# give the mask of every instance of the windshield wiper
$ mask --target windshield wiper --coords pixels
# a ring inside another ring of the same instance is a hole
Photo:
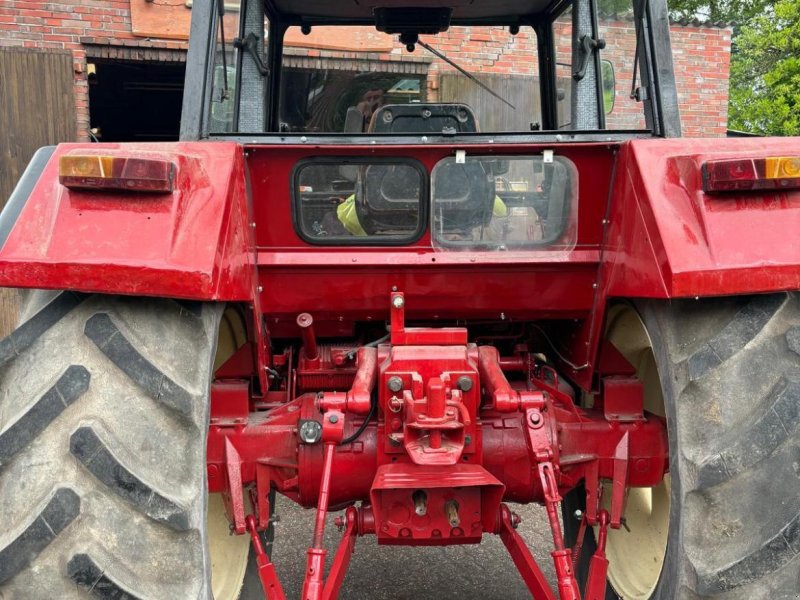
[[[498,94],[471,74],[441,52],[421,40],[417,40],[416,43],[424,48],[456,69],[469,79],[496,98],[500,100],[513,109],[516,110],[515,106],[507,100]]]
[[[224,0],[218,0],[217,4],[218,8],[220,36],[221,43],[223,70],[223,85],[222,100],[229,98],[227,62],[226,51],[226,44],[224,30],[224,21],[225,11]]]

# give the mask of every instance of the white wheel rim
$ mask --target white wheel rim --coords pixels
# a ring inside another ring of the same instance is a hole
[[[207,529],[213,599],[218,600],[237,600],[240,595],[246,571],[251,542],[249,535],[231,535],[221,494],[208,494]],[[224,313],[219,332],[217,350],[214,367],[215,370],[236,352],[247,340],[246,328],[239,313],[233,307],[227,307]]]
[[[625,600],[646,600],[650,598],[659,580],[665,559],[669,526],[671,481],[668,474],[659,486],[652,488],[629,488],[624,515],[629,531],[624,528],[617,530],[609,529],[606,552],[609,562],[608,579],[617,594]],[[663,397],[650,339],[638,313],[631,306],[619,305],[612,308],[609,315],[606,337],[635,368],[644,385],[644,405],[646,411],[665,417]],[[604,498],[610,498],[610,485],[604,494]]]
[[[207,522],[208,543],[211,566],[212,591],[214,600],[235,600],[239,598],[245,575],[250,547],[250,539],[248,535],[231,535],[221,495],[217,494],[209,494]]]

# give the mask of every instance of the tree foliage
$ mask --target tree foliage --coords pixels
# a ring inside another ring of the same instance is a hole
[[[800,106],[800,0],[667,0],[672,18],[697,18],[714,22],[730,23],[734,25],[730,79],[729,123],[731,128],[770,135],[800,135],[800,115],[796,114]]]
[[[778,0],[772,7],[743,24],[736,38],[731,68],[730,107],[730,123],[732,128],[771,135],[800,135],[800,45],[800,0]]]
[[[734,23],[741,25],[763,12],[765,8],[772,4],[772,0],[668,0],[668,4],[671,14],[676,18],[696,18],[718,22]]]

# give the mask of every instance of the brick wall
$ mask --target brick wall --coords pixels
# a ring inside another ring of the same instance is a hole
[[[62,0],[58,2],[47,2],[39,0],[1,0],[0,5],[0,46],[21,46],[35,48],[58,48],[71,50],[73,54],[75,100],[77,115],[77,139],[88,141],[89,117],[89,94],[86,70],[87,52],[96,56],[105,55],[109,57],[172,61],[176,60],[176,50],[185,51],[187,46],[185,42],[136,38],[131,33],[130,10],[130,0]],[[113,53],[109,53],[109,46],[117,46]]]
[[[726,134],[728,118],[729,79],[731,42],[731,28],[716,29],[674,26],[672,30],[673,57],[677,78],[677,83],[684,137],[709,137],[722,136]]]
[[[0,10],[0,44],[40,48],[66,48],[73,52],[78,139],[87,139],[89,123],[88,88],[86,71],[87,57],[122,58],[173,62],[182,58],[186,42],[135,37],[131,33],[130,0],[62,0],[58,3],[29,0],[3,0]],[[684,135],[712,137],[725,135],[727,123],[728,81],[731,32],[725,28],[673,25],[672,40]],[[454,28],[436,38],[436,47],[475,73],[523,73],[537,76],[536,60],[531,60],[535,47],[535,37],[529,29],[512,38],[498,28],[480,31],[469,28]],[[609,126],[622,128],[642,126],[640,106],[628,98],[635,40],[632,23],[623,21],[601,21],[609,46],[603,55],[615,63],[617,78],[615,111],[609,119]],[[435,98],[438,85],[437,73],[452,69],[437,60],[430,63],[428,82],[431,99]],[[404,51],[396,45],[390,52],[381,54],[380,59],[398,60]],[[559,46],[559,62],[569,61],[568,42]],[[560,25],[564,40],[569,40],[569,23]],[[300,53],[320,51],[295,49]]]

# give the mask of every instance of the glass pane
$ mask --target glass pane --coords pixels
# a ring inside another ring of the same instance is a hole
[[[233,40],[239,36],[240,13],[241,4],[234,5],[225,3],[226,11],[224,17],[218,20],[217,32],[212,81],[211,99],[209,121],[209,132],[214,133],[228,133],[234,131],[234,108],[236,80],[236,51],[233,45]]]
[[[530,27],[522,28],[516,36],[501,26],[454,26],[437,35],[423,35],[412,52],[394,36],[378,32],[373,26],[317,26],[306,36],[296,27],[289,27],[284,39],[283,74],[281,81],[280,112],[281,129],[285,131],[311,132],[386,133],[392,132],[380,119],[373,119],[383,106],[428,103],[447,103],[464,107],[472,117],[455,125],[457,131],[512,132],[539,128],[541,116],[536,35]],[[406,121],[405,132],[436,132],[434,122],[422,116],[414,122]],[[474,77],[478,83],[457,70],[452,61]],[[453,127],[451,122],[442,126]]]
[[[635,76],[637,87],[641,85],[641,79],[637,70],[634,76],[635,54],[637,41],[632,4],[631,0],[598,0],[598,15],[599,37],[606,40],[606,48],[601,51],[601,58],[611,63],[615,76],[613,95],[613,108],[606,116],[606,129],[632,129],[641,130],[646,129],[643,103],[630,96]],[[611,93],[604,89],[604,93],[607,97]]]
[[[556,57],[556,104],[559,129],[570,129],[572,108],[571,102],[572,92],[573,55],[572,42],[572,8],[571,6],[553,23],[553,34]]]
[[[343,160],[311,161],[299,167],[295,174],[294,183],[295,207],[299,232],[303,238],[312,243],[364,244],[383,243],[406,243],[420,236],[424,227],[424,217],[421,200],[425,197],[425,180],[423,168],[413,161]]]
[[[554,156],[552,162],[546,162],[542,155],[530,156],[484,156],[468,157],[462,164],[452,157],[440,161],[434,169],[431,182],[433,237],[434,244],[448,250],[485,250],[568,249],[575,246],[577,231],[577,179],[574,164],[566,158]]]
[[[606,48],[600,51],[603,107],[606,113],[606,129],[621,129],[638,130],[646,129],[643,104],[631,97],[631,92],[636,44],[636,33],[631,0],[598,0],[598,18],[599,38],[605,40]],[[553,24],[554,39],[556,54],[556,103],[559,129],[572,129],[572,114],[573,74],[583,60],[581,47],[575,50],[573,35],[573,9],[571,5]],[[576,0],[583,3],[589,0]]]

